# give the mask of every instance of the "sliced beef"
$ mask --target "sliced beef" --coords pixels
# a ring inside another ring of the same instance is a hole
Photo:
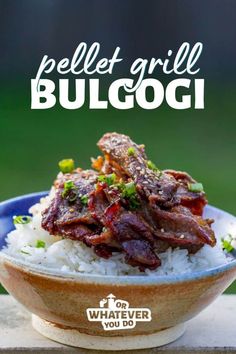
[[[116,173],[130,177],[135,183],[140,194],[149,197],[150,195],[154,195],[158,203],[160,203],[164,206],[168,206],[173,201],[174,195],[178,187],[178,182],[171,175],[153,171],[153,170],[148,167],[148,162],[142,146],[141,147],[133,142],[129,137],[121,134],[113,133],[107,133],[102,137],[98,143],[98,146],[105,155],[107,161],[113,168]]]
[[[144,198],[141,206],[143,214],[155,231],[155,234],[158,238],[172,246],[187,248],[190,252],[194,252],[200,248],[206,243],[214,246],[216,241],[214,234],[208,222],[203,220],[200,216],[207,201],[204,193],[193,193],[188,190],[188,183],[196,183],[187,173],[170,170],[162,171],[162,173],[151,170],[148,166],[145,154],[140,150],[139,146],[132,142],[130,138],[126,136],[114,133],[106,133],[98,143],[99,148],[104,152],[116,172],[117,164],[130,177],[136,182],[138,191]],[[134,150],[132,154],[129,153],[130,149]]]
[[[145,270],[147,268],[153,270],[157,268],[157,267],[161,265],[161,261],[160,260],[156,255],[156,254],[148,242],[144,240],[137,240],[133,239],[133,240],[126,241],[122,243],[123,249],[125,251],[126,255],[126,259],[127,263],[133,266],[138,266],[141,271]]]
[[[203,220],[200,216],[196,216],[192,215],[190,211],[185,207],[179,206],[175,207],[168,211],[162,210],[157,206],[153,206],[153,212],[154,216],[157,222],[158,229],[157,236],[161,239],[167,241],[170,245],[175,247],[186,248],[193,254],[196,250],[200,248],[205,244],[210,244],[208,245],[214,246],[216,242],[215,238],[214,233],[210,226],[213,220]]]
[[[93,234],[101,229],[101,225],[97,224],[86,206],[82,201],[81,197],[89,195],[94,188],[97,176],[93,171],[80,171],[72,174],[59,175],[55,183],[56,189],[56,193],[49,207],[43,212],[42,219],[42,227],[51,234],[55,235],[59,235],[72,238],[72,239],[83,240],[86,235]],[[72,181],[75,187],[70,189],[67,194],[68,195],[63,196],[65,182]]]
[[[188,184],[191,183],[196,183],[196,181],[188,174],[186,172],[170,170],[165,170],[164,173],[168,174],[174,177],[179,183],[178,188],[176,192],[175,199],[177,199],[181,205],[185,206],[189,209],[190,209],[193,214],[201,216],[202,215],[204,206],[207,204],[207,200],[204,192],[192,192],[188,190]]]
[[[89,205],[89,209],[94,218],[104,225],[104,229],[102,233],[94,238],[93,236],[89,238],[93,240],[92,242],[98,243],[105,244],[114,249],[124,251],[126,254],[126,261],[130,264],[139,266],[142,271],[145,268],[153,269],[160,265],[160,261],[158,257],[152,249],[155,239],[151,228],[141,216],[134,212],[125,210],[122,205],[122,201],[115,193],[113,200],[107,198],[106,187],[99,185],[91,194]]]
[[[143,145],[137,145],[127,136],[115,133],[109,133],[104,135],[98,144],[105,156],[93,161],[93,166],[98,172],[91,170],[85,171],[78,169],[68,174],[59,174],[55,184],[56,193],[49,206],[43,213],[42,227],[53,235],[58,235],[85,243],[88,247],[92,247],[95,253],[100,257],[107,258],[111,257],[113,252],[123,252],[127,263],[137,267],[141,270],[157,268],[161,263],[157,253],[165,251],[169,247],[185,248],[191,253],[197,252],[204,244],[215,245],[216,241],[211,225],[214,220],[202,219],[203,209],[207,202],[204,192],[189,192],[189,183],[196,183],[187,173],[171,170],[159,171],[148,163]],[[136,187],[132,189],[132,199],[123,189],[130,184]],[[116,175],[109,184],[106,179],[107,175],[112,173]],[[98,178],[99,174],[105,174],[104,178]],[[65,188],[69,182],[70,188]]]

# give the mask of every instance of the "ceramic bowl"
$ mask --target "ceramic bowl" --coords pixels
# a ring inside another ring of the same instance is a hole
[[[41,267],[40,268],[24,261],[8,256],[0,252],[0,280],[9,293],[33,314],[33,325],[38,331],[52,339],[66,344],[88,348],[107,350],[134,349],[152,347],[162,345],[174,340],[184,333],[184,323],[194,317],[207,306],[229,286],[236,277],[236,260],[224,265],[203,271],[174,276],[106,276],[77,274],[71,273],[67,275]],[[6,234],[13,229],[12,216],[19,214],[27,214],[29,207],[38,201],[47,192],[42,192],[11,199],[0,204],[0,247],[4,246]],[[229,214],[213,207],[207,206],[205,212],[205,217],[215,218],[214,229],[220,235],[236,232],[236,218]],[[108,326],[106,330],[104,326]]]

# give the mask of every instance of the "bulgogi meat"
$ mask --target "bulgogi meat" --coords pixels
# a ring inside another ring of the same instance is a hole
[[[189,253],[196,253],[205,243],[213,247],[216,243],[215,235],[211,227],[213,220],[202,218],[203,209],[207,202],[202,186],[186,173],[172,170],[165,170],[161,171],[146,157],[144,145],[137,145],[127,136],[115,133],[106,133],[97,144],[104,155],[94,159],[92,164],[93,170],[74,169],[68,173],[60,173],[55,182],[56,193],[49,206],[43,213],[42,227],[53,235],[69,238],[79,242],[84,242],[88,247],[92,247],[95,253],[101,257],[108,258],[112,256],[112,252],[123,252],[127,263],[133,266],[138,266],[141,271],[147,269],[155,269],[162,264],[157,254],[172,246],[187,249]]]

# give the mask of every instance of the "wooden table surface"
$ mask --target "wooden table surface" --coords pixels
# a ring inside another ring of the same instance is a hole
[[[188,322],[185,334],[179,339],[173,343],[162,347],[144,350],[134,351],[128,351],[129,354],[136,352],[141,354],[146,353],[154,353],[171,354],[176,353],[180,354],[217,353],[236,353],[236,295],[223,295],[198,316],[192,320]],[[30,314],[17,303],[11,296],[5,295],[0,295],[0,354],[11,353],[21,354],[31,352],[38,354],[41,353],[91,353],[97,354],[102,352],[69,347],[60,344],[52,341],[40,335],[31,327]],[[113,354],[118,352],[109,352]]]

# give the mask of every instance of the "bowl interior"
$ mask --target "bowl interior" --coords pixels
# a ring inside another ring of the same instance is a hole
[[[29,215],[28,211],[31,206],[39,201],[40,199],[48,194],[48,192],[40,192],[38,193],[30,194],[22,196],[17,197],[0,203],[0,226],[1,224],[0,231],[0,251],[5,244],[5,240],[7,235],[10,231],[14,229],[14,225],[12,220],[13,216],[18,215]]]

